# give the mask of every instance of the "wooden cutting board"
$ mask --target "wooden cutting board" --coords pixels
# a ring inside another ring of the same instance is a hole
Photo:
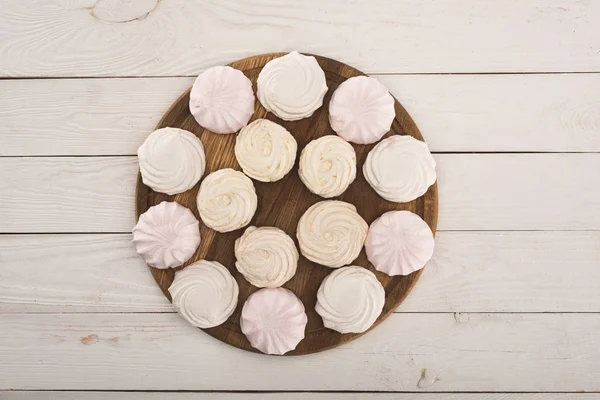
[[[298,154],[294,168],[282,180],[272,183],[254,182],[258,198],[258,208],[250,224],[257,226],[277,226],[297,241],[295,235],[298,221],[307,208],[323,199],[309,191],[300,180],[297,172],[300,152],[310,141],[322,136],[335,134],[329,125],[328,116],[328,105],[332,94],[339,84],[351,77],[365,74],[347,65],[324,57],[315,56],[325,73],[329,89],[322,107],[310,118],[292,122],[284,121],[267,112],[257,99],[252,119],[265,118],[284,126],[298,141]],[[243,304],[249,295],[258,289],[247,282],[235,268],[234,241],[243,234],[244,229],[226,233],[218,233],[203,225],[197,210],[196,201],[199,183],[192,190],[172,196],[156,192],[144,185],[138,173],[136,200],[136,217],[163,201],[176,201],[191,210],[200,222],[201,245],[194,255],[183,267],[200,259],[215,260],[227,267],[236,279],[240,288],[238,305],[232,316],[223,325],[203,330],[221,341],[242,349],[255,352],[241,331],[239,321]],[[305,337],[289,355],[307,354],[329,349],[357,338],[363,334],[342,334],[324,327],[320,316],[315,312],[316,294],[323,279],[333,270],[310,261],[300,256],[296,275],[284,285],[298,296],[305,305],[308,321]],[[368,153],[375,145],[353,145],[357,156],[357,178],[338,199],[354,204],[360,214],[369,224],[385,212],[392,210],[409,210],[421,216],[435,233],[437,221],[438,207],[437,183],[430,187],[425,195],[409,203],[395,203],[384,200],[371,188],[362,175],[362,166]],[[207,165],[204,177],[209,173],[222,168],[241,170],[234,155],[235,134],[229,135],[214,134],[198,125],[188,110],[189,89],[170,107],[156,128],[173,127],[189,130],[199,137],[205,148]],[[391,277],[376,271],[368,261],[363,247],[360,257],[352,264],[370,268],[385,288],[386,299],[383,311],[371,329],[373,329],[390,315],[406,297],[420,276],[421,271],[405,276]],[[286,53],[272,53],[255,56],[234,62],[231,66],[242,71],[252,82],[255,93],[258,74],[267,62]],[[396,117],[388,134],[410,135],[420,140],[424,140],[415,123],[400,103],[395,100]],[[165,295],[171,300],[168,289],[173,280],[175,269],[161,270],[149,267],[152,274]]]

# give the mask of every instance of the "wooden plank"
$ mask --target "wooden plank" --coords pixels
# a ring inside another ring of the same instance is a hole
[[[193,78],[156,78],[152,79],[109,79],[9,80],[0,81],[0,92],[5,93],[0,99],[0,119],[4,122],[0,128],[0,156],[52,155],[135,155],[137,150],[168,108],[193,82]]]
[[[414,289],[399,309],[400,312],[600,312],[600,298],[597,293],[600,279],[600,232],[441,232],[437,235],[435,253]],[[136,256],[130,242],[130,235],[0,235],[0,313],[43,312],[173,312],[172,307],[157,287],[141,258]]]
[[[241,351],[218,341],[192,327],[176,314],[0,314],[0,377],[0,389],[105,390],[263,390],[456,391],[600,391],[600,335],[600,314],[431,314],[395,314],[366,336],[326,353],[295,357],[273,357]]]
[[[243,2],[231,1],[148,0],[122,3],[106,0],[45,0],[35,2],[3,1],[0,19],[2,47],[0,76],[25,77],[40,76],[141,76],[194,75],[204,68],[260,53],[296,49],[338,59],[367,72],[402,73],[600,71],[597,19],[600,14],[600,3],[594,1],[534,0],[514,2],[508,7],[501,2],[478,2],[471,0],[429,1],[411,0],[407,1],[383,0],[360,2],[307,0],[296,4],[258,0]]]
[[[421,129],[432,151],[479,151],[488,152],[511,151],[576,151],[589,152],[600,151],[600,101],[600,74],[562,74],[556,75],[382,75],[378,77],[408,110]],[[0,92],[5,93],[0,99],[0,156],[53,155],[135,155],[138,148],[172,102],[193,83],[193,77],[174,78],[128,79],[0,80]]]
[[[599,187],[590,183],[600,181],[600,154],[437,154],[440,199],[439,230],[595,230],[600,228],[600,216]],[[20,233],[71,232],[129,232],[134,224],[134,186],[137,170],[136,157],[40,158],[0,158],[0,232]]]
[[[192,400],[291,400],[396,400],[596,400],[600,399],[600,393],[479,393],[475,394],[463,393],[445,393],[441,394],[433,393],[288,393],[284,392],[270,393],[266,392],[260,393],[230,393],[218,392],[208,393],[204,392],[190,393],[146,392],[57,392],[9,391],[11,392],[0,392],[0,399],[5,400],[93,400]]]

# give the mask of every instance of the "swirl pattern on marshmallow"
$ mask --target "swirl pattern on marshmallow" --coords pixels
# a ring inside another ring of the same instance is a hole
[[[289,351],[294,350],[300,341],[304,338],[306,325],[308,320],[303,303],[289,289],[279,288],[267,288],[258,291],[249,296],[243,307],[240,321],[241,329],[253,347],[264,353],[282,355]]]
[[[215,133],[222,134],[228,134],[233,133],[246,126],[254,111],[254,104],[255,100],[251,81],[240,71],[228,66],[216,66],[208,69],[197,77],[191,89],[189,105],[190,112],[201,126]]]
[[[197,205],[200,216],[205,225],[221,233],[232,231],[247,226],[257,209],[257,197],[254,186],[251,180],[241,172],[226,168],[210,173],[201,183],[197,198]]]
[[[381,141],[370,151],[363,166],[363,173],[367,181],[380,196],[389,201],[396,202],[409,202],[425,194],[430,186],[436,181],[435,161],[428,149],[427,144],[410,136],[393,135]]]
[[[344,140],[334,135],[327,135],[312,141],[305,147],[301,153],[298,172],[301,180],[310,191],[324,198],[329,198],[341,195],[356,178],[356,154],[352,146]]]
[[[407,275],[422,268],[432,258],[434,247],[434,239],[433,234],[427,223],[417,215],[409,211],[391,211],[384,214],[372,223],[369,229],[365,245],[367,257],[376,269],[391,276],[398,275]]]
[[[379,140],[388,132],[395,117],[394,100],[386,88],[380,82],[373,78],[365,76],[351,77],[342,83],[333,94],[329,106],[329,119],[331,127],[339,136],[348,141],[359,144],[370,144]]]
[[[279,287],[293,277],[296,271],[299,255],[292,238],[280,229],[275,227],[257,227],[252,226],[247,228],[242,236],[236,240],[234,248],[236,260],[236,268],[248,282],[257,287],[266,287],[270,288]]]
[[[232,315],[237,305],[239,290],[238,284],[228,270],[221,263],[214,261],[200,260],[175,273],[175,277],[169,289],[174,307],[191,325],[202,328],[211,328],[222,324]]]
[[[368,225],[357,212],[354,205],[342,201],[329,200],[316,203],[307,210],[300,219],[297,228],[297,237],[302,254],[311,261],[332,268],[337,268],[350,263],[358,257],[366,238]]]
[[[270,61],[262,68],[257,81],[257,97],[266,110],[271,112],[283,120],[293,121],[309,117],[322,105],[324,96],[328,90],[325,75],[315,58],[311,56],[306,56],[294,51],[288,54]]]
[[[322,317],[325,327],[335,330],[341,333],[361,333],[370,328],[382,312],[385,301],[385,290],[374,274],[365,268],[358,266],[348,266],[334,271],[324,279],[318,291],[315,310]]]
[[[168,127],[156,130],[152,132],[138,150],[138,157],[143,183],[155,191],[172,195],[184,192],[192,188],[200,179],[204,173],[206,163],[204,149],[200,140],[192,133],[181,129]]]
[[[266,182],[273,182],[281,179],[291,170],[296,160],[297,146],[296,140],[284,127],[265,119],[257,119],[242,129],[236,138],[235,153],[237,160],[245,174],[259,181]]]
[[[144,259],[147,264],[155,268],[162,269],[178,267],[193,256],[201,241],[198,221],[190,210],[178,203],[165,201],[155,206],[151,207],[139,217],[139,221],[133,229],[133,243],[137,253]]]

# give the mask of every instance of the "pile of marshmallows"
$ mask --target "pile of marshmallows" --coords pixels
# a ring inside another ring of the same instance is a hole
[[[335,200],[324,200],[308,208],[298,223],[296,236],[302,255],[312,261],[335,270],[325,278],[319,289],[316,309],[326,327],[342,333],[365,332],[381,314],[385,299],[384,288],[372,272],[361,266],[350,266],[365,245],[368,258],[376,269],[389,275],[407,275],[421,268],[432,257],[434,241],[430,227],[418,216],[408,211],[387,212],[368,226],[352,204]],[[201,126],[217,134],[238,133],[234,152],[243,172],[222,168],[207,175],[201,183],[197,197],[197,208],[203,224],[218,232],[229,232],[248,226],[257,208],[257,196],[251,178],[263,182],[277,181],[290,172],[296,160],[297,142],[283,126],[262,118],[249,123],[254,111],[254,95],[251,82],[242,72],[230,67],[218,66],[207,70],[196,79],[190,94],[190,112]],[[250,284],[263,289],[252,294],[243,305],[240,326],[252,346],[264,353],[283,354],[294,349],[304,337],[307,318],[303,303],[290,291],[280,287],[296,273],[299,254],[292,238],[277,227],[249,227],[235,242],[236,268]],[[311,142],[301,151],[298,174],[310,191],[324,198],[340,196],[356,178],[356,153],[349,143],[368,144],[377,142],[388,132],[395,117],[394,100],[385,87],[373,78],[362,76],[348,79],[334,92],[329,105],[329,121],[337,135],[323,136]],[[426,144],[409,136],[393,135],[377,144],[368,155],[362,170],[366,180],[381,197],[394,202],[409,202],[423,195],[436,180],[435,163]],[[322,105],[327,89],[325,75],[315,58],[294,52],[268,62],[258,76],[257,97],[266,110],[287,122],[309,117]],[[152,133],[138,150],[141,175],[145,184],[156,191],[173,195],[192,189],[205,173],[205,155],[203,145],[197,136],[182,129],[164,128]],[[231,316],[237,306],[239,287],[229,270],[217,261],[200,260],[178,271],[169,289],[175,309],[193,325],[202,328],[218,326]],[[162,269],[178,267],[192,257],[200,243],[199,223],[190,210],[175,202],[163,202],[141,215],[133,231],[133,242],[138,253],[151,266]]]

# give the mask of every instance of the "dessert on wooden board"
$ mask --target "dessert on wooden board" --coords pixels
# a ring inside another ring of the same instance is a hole
[[[310,260],[326,267],[337,268],[347,265],[357,258],[363,247],[367,235],[368,225],[356,210],[355,206],[346,202],[335,200],[326,200],[315,204],[308,209],[299,220],[296,235],[302,255]]]
[[[299,255],[293,239],[280,229],[275,227],[252,227],[247,228],[242,236],[236,240],[234,248],[236,260],[235,266],[248,282],[257,287],[261,288],[265,287],[272,288],[281,286],[293,277],[296,272]]]
[[[293,136],[282,126],[266,119],[258,119],[243,128],[236,137],[235,150],[235,156],[244,173],[251,178],[263,182],[273,182],[282,179],[293,167],[296,159],[297,149],[297,143]]]
[[[201,241],[198,221],[190,210],[175,202],[164,202],[150,208],[146,213],[142,214],[132,231],[133,237],[133,243],[137,254],[141,256],[147,264],[160,269],[178,267],[191,258],[196,251]]]
[[[204,173],[206,163],[204,149],[200,140],[192,133],[182,129],[168,127],[157,130],[150,134],[138,150],[138,156],[140,171],[144,184],[156,191],[172,195],[184,192],[194,187]]]
[[[309,117],[323,104],[323,100],[328,89],[324,72],[314,57],[303,55],[294,51],[288,54],[270,61],[262,68],[257,81],[257,96],[264,108],[283,120],[294,121]]]
[[[304,337],[307,318],[304,305],[296,295],[287,289],[279,287],[262,289],[252,294],[245,302],[242,310],[240,322],[242,332],[244,333],[253,347],[264,353],[282,355],[294,349]]]
[[[381,313],[385,302],[385,290],[372,272],[361,266],[348,266],[334,270],[324,279],[318,291],[316,309],[317,313],[321,316],[326,327],[342,333],[361,333],[369,329]]]
[[[326,135],[310,142],[301,152],[298,170],[299,177],[310,191],[324,198],[331,198],[341,195],[356,178],[356,154],[352,146],[344,140],[334,135]]]
[[[203,223],[218,232],[229,232],[244,227],[249,224],[257,208],[257,198],[253,182],[241,172],[228,168],[210,173],[201,183],[197,197],[197,208]]]
[[[436,164],[426,144],[409,136],[393,135],[379,142],[369,153],[363,167],[363,173],[367,181],[378,194],[385,199],[394,202],[409,202],[425,194],[431,185],[435,183],[437,178],[435,169]]]
[[[234,311],[238,302],[239,286],[227,268],[218,262],[204,260],[200,260],[176,272],[173,282],[169,288],[174,308],[192,325],[202,328],[208,328],[220,325],[228,319]]]
[[[192,89],[173,105],[154,133],[152,150],[141,154],[160,154],[154,187],[138,181],[138,214],[141,222],[160,198],[192,213],[198,230],[198,242],[193,251],[186,247],[189,262],[181,256],[163,264],[175,267],[175,272],[150,268],[155,278],[184,319],[232,345],[269,354],[303,354],[330,348],[359,336],[383,320],[408,293],[425,262],[431,257],[437,212],[435,163],[410,117],[379,82],[333,60],[294,53],[257,56],[225,67],[212,67],[198,77]],[[201,151],[191,158],[187,136],[179,130],[195,137]],[[180,140],[161,146],[162,132]],[[199,178],[188,190],[190,171],[200,172]],[[260,103],[253,102],[255,89]]]
[[[247,124],[253,114],[255,100],[251,81],[240,71],[228,66],[217,66],[208,69],[197,77],[191,89],[189,105],[190,112],[199,124],[212,132],[222,134],[230,134],[236,132]]]
[[[373,78],[364,76],[357,76],[349,79],[342,83],[333,94],[329,106],[329,119],[332,129],[341,137],[349,142],[360,144],[369,144],[377,142],[388,132],[395,117],[394,100],[385,87],[380,82]]]
[[[434,247],[434,239],[433,234],[427,223],[417,215],[409,211],[391,211],[384,214],[373,222],[370,226],[365,244],[365,248],[368,259],[377,270],[391,276],[398,275],[407,275],[420,269],[432,258]]]

